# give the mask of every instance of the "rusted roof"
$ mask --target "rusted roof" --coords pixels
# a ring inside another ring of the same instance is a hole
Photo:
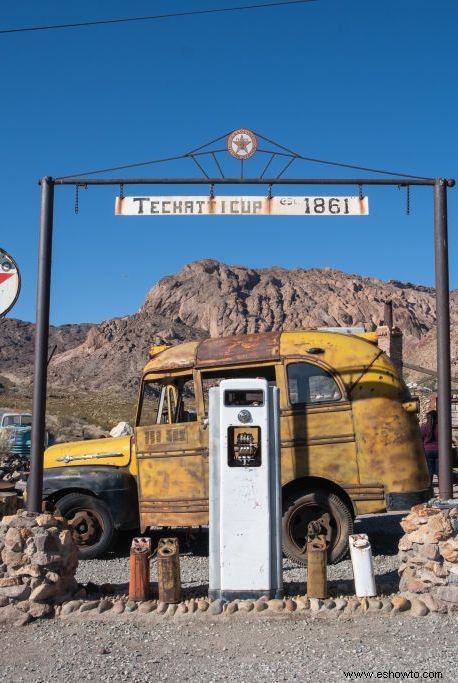
[[[280,356],[280,338],[281,332],[270,332],[218,338],[210,338],[202,341],[197,348],[196,361],[196,367],[200,368],[217,365],[248,363],[254,361],[261,362],[278,360]]]
[[[192,341],[169,348],[155,355],[144,368],[144,372],[158,372],[164,370],[171,370],[192,368],[195,362],[196,350],[200,342],[196,341]]]
[[[254,362],[274,361],[280,359],[280,331],[253,334],[232,336],[220,338],[210,338],[178,345],[167,349],[155,355],[145,367],[145,372],[154,372],[166,369],[172,370],[182,368],[221,366],[229,364],[237,364]]]

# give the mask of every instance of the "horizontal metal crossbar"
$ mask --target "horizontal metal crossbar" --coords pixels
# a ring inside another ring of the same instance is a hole
[[[422,179],[414,178],[410,179],[402,178],[317,178],[221,178],[202,177],[198,178],[116,178],[112,179],[106,178],[51,178],[47,180],[55,185],[77,185],[81,186],[112,185],[204,185],[212,184],[229,185],[354,185],[407,186],[411,185],[426,186],[434,186],[437,179],[429,178]],[[448,187],[453,187],[456,179],[445,179],[444,181]]]

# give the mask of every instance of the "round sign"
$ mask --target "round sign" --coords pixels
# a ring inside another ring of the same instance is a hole
[[[233,157],[240,160],[244,160],[248,159],[254,155],[257,149],[257,141],[254,133],[246,129],[237,129],[228,137],[228,150]]]
[[[2,249],[0,249],[0,316],[6,314],[14,305],[19,295],[21,281],[19,270],[13,258]]]

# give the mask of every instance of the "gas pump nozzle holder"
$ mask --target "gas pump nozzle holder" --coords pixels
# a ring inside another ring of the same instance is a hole
[[[210,433],[209,494],[210,502],[210,566],[209,597],[230,600],[236,598],[283,597],[282,572],[280,466],[278,388],[269,386],[265,379],[235,379],[222,381],[219,387],[210,389],[209,425]]]

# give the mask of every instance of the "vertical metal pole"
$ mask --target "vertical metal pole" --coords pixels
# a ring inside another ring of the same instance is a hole
[[[437,338],[438,402],[439,471],[439,499],[446,500],[452,498],[453,492],[451,446],[451,371],[450,338],[449,285],[448,257],[447,212],[447,197],[446,193],[447,181],[443,179],[436,179],[434,188],[435,260],[436,298]]]
[[[43,477],[43,457],[45,437],[45,422],[46,400],[50,296],[54,191],[54,180],[49,177],[42,177],[41,182],[41,199],[37,291],[36,320],[32,417],[31,467],[28,485],[27,509],[32,512],[40,512],[42,503]]]

